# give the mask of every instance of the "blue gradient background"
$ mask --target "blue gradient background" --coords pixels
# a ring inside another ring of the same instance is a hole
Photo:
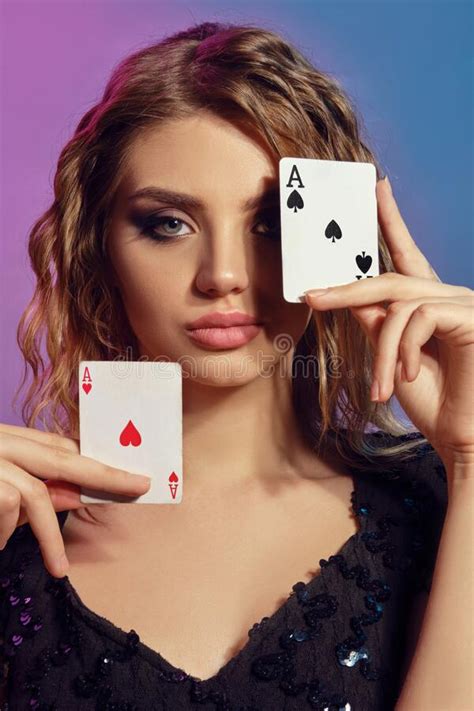
[[[338,77],[363,118],[366,138],[390,178],[399,207],[415,240],[444,282],[473,286],[473,3],[459,0],[427,1],[331,2],[244,2],[234,3],[218,1],[196,2],[27,2],[3,0],[1,7],[2,34],[1,65],[1,300],[0,333],[2,346],[0,422],[22,424],[19,414],[12,411],[11,401],[24,364],[14,336],[18,320],[33,290],[33,276],[28,264],[27,235],[37,217],[50,205],[56,157],[82,115],[99,98],[113,66],[129,52],[192,24],[208,20],[253,23],[281,33],[321,69]]]

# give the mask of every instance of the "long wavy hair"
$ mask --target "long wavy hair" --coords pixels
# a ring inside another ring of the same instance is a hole
[[[130,54],[115,67],[100,100],[81,118],[74,133],[60,153],[54,180],[54,201],[32,227],[27,248],[36,280],[35,291],[18,324],[17,341],[24,358],[24,373],[14,401],[25,384],[29,365],[33,377],[20,413],[26,426],[34,426],[39,418],[45,428],[78,439],[78,365],[81,360],[123,359],[125,351],[138,360],[137,342],[126,316],[120,294],[110,281],[110,270],[105,247],[112,203],[131,144],[144,129],[206,109],[230,121],[243,121],[260,135],[278,158],[286,155],[374,163],[378,180],[384,173],[362,136],[362,121],[337,79],[319,70],[277,33],[255,26],[204,22]],[[345,461],[355,466],[384,462],[384,467],[413,455],[414,448],[428,440],[407,433],[417,432],[395,417],[391,398],[385,403],[371,403],[369,396],[372,373],[372,351],[369,341],[348,308],[325,312],[314,312],[303,336],[295,346],[292,375],[294,407],[304,436],[318,452],[334,444]],[[374,442],[363,436],[368,426],[396,436],[407,434],[391,447],[383,437]],[[380,272],[394,271],[389,252],[378,227]],[[317,363],[317,375],[305,376],[294,363],[308,357]],[[330,372],[330,363],[344,364],[336,378]],[[44,338],[47,355],[46,365],[40,351]]]

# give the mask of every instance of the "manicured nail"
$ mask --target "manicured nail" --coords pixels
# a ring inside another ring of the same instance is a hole
[[[132,472],[128,472],[129,475],[130,473],[130,479],[137,482],[139,484],[146,481],[150,481],[152,477],[150,477],[145,474],[135,474]]]
[[[142,485],[146,483],[149,484],[151,483],[151,477],[150,477],[146,475],[139,474],[135,474],[131,473],[131,480],[139,485]]]
[[[324,294],[326,294],[331,290],[327,289],[315,289],[313,290],[309,290],[305,292],[305,295],[307,295],[311,297],[318,297]]]
[[[374,380],[371,387],[370,396],[371,401],[378,401],[379,395],[379,384],[377,380]]]

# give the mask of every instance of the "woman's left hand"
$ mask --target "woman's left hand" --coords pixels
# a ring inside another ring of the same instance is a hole
[[[374,367],[371,399],[383,402],[394,394],[411,421],[436,450],[446,467],[452,470],[454,463],[474,465],[474,292],[471,288],[441,282],[410,234],[402,218],[388,182],[380,179],[376,187],[378,220],[396,271],[331,288],[322,296],[310,296],[315,290],[306,291],[306,303],[316,311],[348,307],[365,332],[374,350]],[[389,302],[386,309],[383,302]],[[376,397],[376,383],[379,389]]]

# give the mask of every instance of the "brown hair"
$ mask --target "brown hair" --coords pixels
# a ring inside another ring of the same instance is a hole
[[[113,71],[100,101],[83,115],[72,138],[61,151],[54,180],[54,202],[35,223],[29,236],[29,256],[37,279],[35,291],[18,324],[17,339],[26,363],[20,390],[24,385],[29,364],[34,378],[22,407],[23,421],[30,427],[49,409],[51,422],[41,419],[47,429],[78,438],[78,395],[77,368],[80,360],[115,359],[131,348],[137,360],[137,343],[126,318],[120,296],[108,280],[109,270],[104,246],[114,195],[133,139],[146,128],[205,109],[227,119],[242,121],[258,132],[278,158],[286,155],[374,163],[378,179],[382,171],[361,135],[362,121],[336,79],[314,67],[302,54],[277,33],[259,27],[204,22],[126,56]],[[389,402],[373,404],[369,398],[373,355],[367,338],[348,308],[314,313],[306,330],[295,349],[294,364],[308,355],[318,362],[318,377],[301,377],[296,366],[293,379],[294,404],[302,430],[314,448],[324,447],[334,438],[343,459],[358,467],[360,455],[389,464],[409,455],[417,444],[428,442],[424,439],[401,441],[396,447],[369,444],[364,435],[368,423],[395,436],[414,431],[398,421]],[[379,228],[379,260],[381,272],[395,271]],[[340,377],[329,377],[328,362],[344,364]],[[48,360],[46,367],[39,349],[44,335]]]

